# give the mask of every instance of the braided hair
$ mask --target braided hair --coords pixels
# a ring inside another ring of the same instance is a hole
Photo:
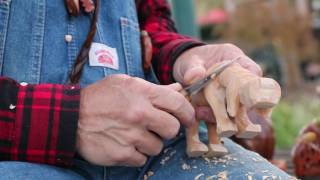
[[[76,60],[71,71],[69,75],[69,83],[71,84],[75,84],[79,83],[80,78],[81,78],[84,66],[88,59],[88,55],[95,35],[96,34],[98,17],[99,12],[100,8],[100,0],[96,0],[95,11],[94,9],[93,17],[91,21],[90,30],[88,34],[87,35],[86,39],[81,48],[81,49],[76,58]]]

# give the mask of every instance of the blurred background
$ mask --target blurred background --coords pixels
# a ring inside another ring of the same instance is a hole
[[[283,91],[283,97],[280,103],[274,110],[272,117],[276,140],[276,152],[287,152],[287,157],[296,141],[298,135],[303,126],[320,117],[320,24],[320,0],[170,0],[174,11],[173,14],[179,32],[186,35],[197,37],[209,43],[232,43],[238,46],[250,57],[258,63],[262,67],[265,76],[271,77],[275,79],[281,84]]]

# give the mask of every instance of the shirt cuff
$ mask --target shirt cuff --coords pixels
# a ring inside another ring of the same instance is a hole
[[[21,82],[17,95],[17,100],[14,127],[11,136],[12,141],[11,152],[11,160],[24,161],[64,166],[71,165],[76,150],[75,146],[77,126],[80,96],[80,87],[77,85],[59,85],[51,84],[29,85]]]
[[[206,44],[200,41],[190,38],[187,38],[183,39],[178,39],[174,40],[169,43],[164,47],[163,48],[160,53],[161,55],[161,60],[158,60],[157,69],[157,73],[159,80],[162,84],[169,84],[175,82],[174,78],[173,77],[173,66],[177,58],[185,51],[194,47],[206,45]]]

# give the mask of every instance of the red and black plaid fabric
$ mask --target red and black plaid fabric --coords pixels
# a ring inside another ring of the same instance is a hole
[[[67,165],[71,164],[75,151],[75,145],[78,115],[80,94],[80,86],[75,86],[51,84],[31,85],[24,86],[8,78],[0,77],[0,160],[12,160],[42,163],[57,165]],[[181,53],[187,49],[195,46],[202,45],[202,43],[185,36],[177,34],[172,20],[168,4],[165,0],[137,0],[137,7],[141,29],[148,31],[151,37],[153,45],[153,63],[160,81],[165,84],[173,82],[172,73],[172,68],[174,61]]]
[[[140,28],[147,31],[151,38],[153,46],[153,58],[152,62],[158,78],[162,84],[168,84],[174,81],[172,76],[173,64],[178,56],[186,50],[193,47],[205,44],[189,37],[178,34],[174,26],[174,22],[171,18],[171,13],[169,5],[166,0],[136,0],[137,5]]]
[[[13,160],[34,162],[61,165],[69,165],[74,155],[75,149],[75,140],[77,125],[80,92],[78,86],[46,84],[38,85],[29,85],[23,86],[10,79],[1,77],[0,80],[0,160]]]

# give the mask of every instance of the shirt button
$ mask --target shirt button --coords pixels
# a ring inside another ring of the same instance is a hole
[[[16,106],[12,104],[10,104],[9,109],[12,110],[16,108]]]
[[[27,86],[29,84],[25,82],[21,82],[20,85],[23,86]]]
[[[70,42],[71,42],[73,38],[72,35],[65,35],[65,41],[69,43]]]

